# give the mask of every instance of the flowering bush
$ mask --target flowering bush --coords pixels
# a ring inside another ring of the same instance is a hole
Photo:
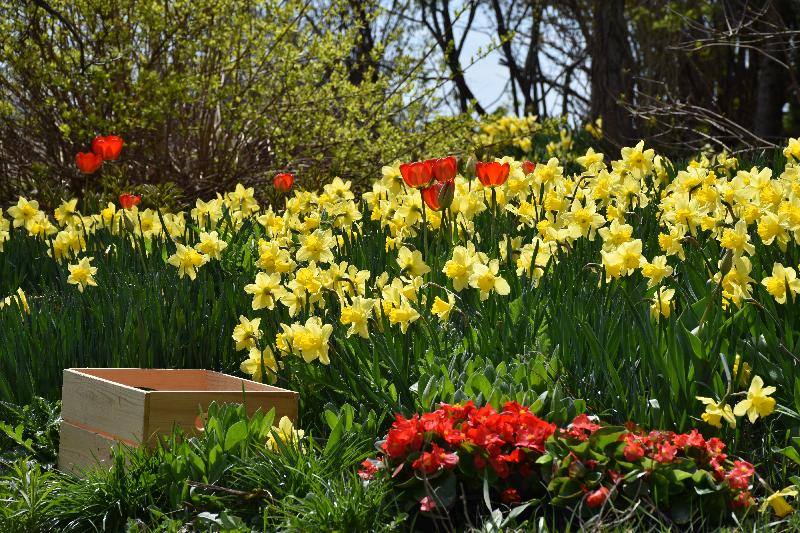
[[[390,476],[399,490],[427,513],[439,513],[455,504],[457,485],[475,496],[485,481],[495,497],[509,506],[536,499],[558,506],[578,507],[585,513],[601,512],[607,506],[622,507],[645,501],[662,511],[670,511],[677,522],[689,520],[689,508],[702,508],[708,516],[720,516],[729,510],[746,509],[754,503],[751,491],[755,469],[747,461],[731,460],[725,452],[726,446],[717,436],[706,440],[697,429],[682,434],[666,431],[645,431],[631,424],[626,427],[600,425],[585,414],[579,415],[564,429],[546,422],[516,402],[507,402],[499,413],[489,405],[477,408],[472,401],[462,405],[442,404],[439,409],[409,418],[398,415],[385,440],[379,444],[384,456],[377,460],[365,460],[360,475],[367,480],[379,475]]]

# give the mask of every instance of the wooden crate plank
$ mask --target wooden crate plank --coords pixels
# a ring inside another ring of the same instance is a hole
[[[120,443],[107,437],[63,421],[60,428],[60,440],[58,462],[58,467],[63,471],[69,471],[80,475],[86,470],[97,466],[109,468],[111,458],[111,448]]]
[[[158,391],[148,393],[149,399],[149,415],[145,431],[147,436],[169,434],[175,423],[189,433],[195,430],[196,420],[201,411],[205,412],[212,402],[223,403],[243,403],[242,392],[177,392]],[[284,415],[296,422],[298,411],[298,394],[290,391],[280,392],[251,392],[246,394],[245,400],[247,415],[252,415],[260,408],[264,413],[274,407],[276,412],[275,424]]]
[[[144,391],[120,385],[99,377],[87,375],[67,368],[64,372],[64,385],[62,391],[62,416],[63,420],[96,429],[108,434],[128,441],[141,442],[144,437],[147,398]]]

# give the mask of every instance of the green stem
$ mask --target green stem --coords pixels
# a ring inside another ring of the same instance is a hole
[[[496,191],[495,187],[491,187],[492,206],[492,210],[493,214],[490,229],[490,240],[489,245],[493,248],[495,240],[494,241],[496,218],[497,218],[496,199]]]
[[[426,206],[423,194],[422,189],[420,189],[420,195],[422,203],[422,212],[423,234],[423,250],[427,253],[427,227]]]

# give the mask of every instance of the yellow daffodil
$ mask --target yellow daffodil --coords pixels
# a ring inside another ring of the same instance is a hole
[[[650,149],[644,150],[644,141],[640,141],[634,148],[626,147],[621,150],[622,159],[626,166],[628,171],[637,179],[641,179],[653,169],[654,150]]]
[[[200,199],[196,200],[195,208],[191,211],[190,215],[196,222],[199,226],[203,227],[216,224],[223,217],[222,206],[222,201],[218,198],[207,201],[207,202]]]
[[[669,318],[674,304],[672,300],[675,294],[675,290],[670,288],[666,289],[659,287],[651,302],[650,311],[651,316],[654,320],[659,321],[660,317]]]
[[[220,239],[217,231],[213,231],[209,232],[200,232],[200,241],[195,245],[195,249],[200,253],[212,259],[219,260],[221,256],[221,252],[227,248],[228,243]]]
[[[186,274],[192,280],[196,279],[198,269],[208,261],[208,256],[202,254],[193,248],[177,243],[176,246],[176,252],[168,258],[168,263],[178,269],[179,278],[183,278]]]
[[[766,417],[774,411],[776,400],[768,396],[777,391],[774,386],[764,387],[764,383],[761,377],[757,375],[753,377],[747,393],[747,398],[736,404],[733,411],[736,416],[742,416],[746,414],[751,423],[755,423],[758,417]]]
[[[313,316],[308,318],[304,325],[295,324],[292,329],[293,349],[299,350],[300,354],[307,364],[317,359],[323,364],[327,365],[331,363],[328,356],[329,348],[329,338],[334,327],[330,324],[323,324],[320,318]]]
[[[403,274],[415,277],[422,276],[430,272],[430,268],[423,260],[421,252],[418,250],[412,251],[404,245],[398,252],[397,262],[400,267]]]
[[[237,184],[234,191],[232,191],[227,194],[225,199],[228,206],[231,210],[238,211],[247,214],[254,213],[260,209],[254,197],[254,187],[245,188],[242,184]]]
[[[724,403],[720,404],[711,398],[697,396],[696,399],[700,401],[706,405],[705,411],[701,416],[702,420],[711,425],[718,428],[722,427],[721,421],[724,419],[732,429],[736,427],[736,420],[733,412],[730,406]]]
[[[398,305],[391,308],[388,313],[389,322],[393,325],[399,324],[402,333],[406,333],[410,324],[420,318],[419,314],[406,298],[400,297]]]
[[[281,445],[287,446],[298,446],[304,435],[304,431],[295,428],[290,418],[283,416],[280,420],[277,427],[273,426],[266,444],[267,448],[273,451],[279,451]],[[278,439],[282,443],[279,446]]]
[[[67,266],[70,273],[67,279],[67,283],[76,285],[81,293],[88,286],[98,286],[93,276],[97,273],[97,268],[92,266],[93,257],[84,257],[76,264]]]
[[[473,270],[469,280],[470,285],[480,291],[480,300],[485,301],[489,296],[490,292],[496,292],[499,296],[504,296],[510,294],[510,287],[507,281],[498,275],[499,269],[499,262],[496,260],[491,260],[488,265],[481,263],[474,263]]]
[[[19,197],[17,204],[8,209],[8,214],[13,218],[13,224],[14,228],[21,227],[29,228],[30,225],[39,212],[39,203],[35,200],[29,201],[23,197]]]
[[[443,322],[448,321],[450,313],[454,307],[455,303],[455,299],[453,293],[447,292],[448,301],[444,301],[438,296],[436,296],[431,307],[431,313],[435,314]]]
[[[755,248],[750,242],[750,237],[747,228],[747,222],[744,220],[738,220],[733,229],[728,228],[724,230],[720,244],[724,248],[732,250],[736,255],[740,255],[746,252],[747,254],[752,255],[755,253]]]
[[[673,268],[667,264],[667,257],[662,255],[654,258],[652,262],[645,263],[642,267],[642,275],[648,279],[648,288],[654,287],[662,282],[667,277],[671,276],[673,272]]]
[[[800,294],[800,279],[797,279],[797,274],[794,268],[790,267],[785,267],[780,263],[774,263],[771,276],[762,280],[762,284],[770,295],[774,297],[777,303],[784,304],[787,302],[787,287],[788,289],[788,294],[791,294],[793,298]]]
[[[786,497],[798,497],[798,491],[796,486],[791,486],[773,493],[764,499],[759,509],[761,513],[765,512],[771,507],[778,518],[783,518],[794,512],[794,508],[786,502]]]
[[[313,233],[306,235],[300,237],[300,245],[296,257],[297,261],[311,261],[319,263],[328,263],[334,261],[334,256],[331,249],[336,246],[336,240],[333,235],[329,230],[316,229]]]
[[[77,218],[79,221],[80,217],[76,208],[78,199],[73,199],[68,201],[64,201],[54,212],[54,216],[59,225],[62,227],[71,223]]]
[[[243,316],[239,316],[239,323],[234,328],[232,337],[236,344],[236,351],[255,349],[257,341],[261,338],[262,334],[260,327],[260,318],[250,320]]]
[[[254,381],[264,382],[263,377],[262,370],[266,371],[266,377],[268,382],[273,383],[277,380],[278,363],[271,349],[267,346],[263,351],[256,347],[249,349],[248,359],[242,362],[240,366],[241,371],[250,375]]]
[[[272,310],[275,305],[275,299],[280,297],[281,293],[281,275],[278,273],[267,274],[263,272],[259,272],[256,276],[254,283],[245,286],[244,291],[253,296],[252,308],[254,311],[266,308]]]
[[[5,241],[9,240],[10,236],[10,222],[3,217],[3,211],[0,207],[0,252],[2,252]]]
[[[614,249],[623,244],[632,240],[633,228],[632,226],[614,218],[608,227],[599,228],[598,233],[603,241],[603,249],[608,250]]]
[[[343,305],[341,311],[340,320],[342,324],[350,326],[346,334],[349,338],[352,334],[357,334],[363,338],[369,338],[368,321],[372,316],[374,307],[376,302],[374,299],[364,298],[357,296],[353,297],[350,305]]]

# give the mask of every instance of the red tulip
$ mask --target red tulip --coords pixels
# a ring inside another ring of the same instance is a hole
[[[119,136],[113,135],[107,136],[97,136],[92,142],[92,151],[97,155],[101,156],[104,161],[112,161],[118,159],[123,146],[123,140]]]
[[[600,488],[592,492],[588,495],[586,500],[588,505],[591,509],[595,509],[603,505],[607,499],[609,495],[609,489],[605,487],[600,487]]]
[[[403,179],[407,186],[415,189],[427,187],[432,180],[433,169],[430,161],[421,161],[409,163],[401,164],[399,168]]]
[[[279,173],[274,177],[273,182],[274,187],[281,193],[286,193],[292,188],[295,178],[292,173]]]
[[[508,179],[510,168],[510,163],[488,162],[476,162],[476,174],[481,183],[486,187],[493,187],[501,185]]]
[[[523,171],[526,175],[531,173],[534,172],[536,164],[528,160],[526,160],[522,163],[522,167]]]
[[[83,153],[81,152],[76,155],[75,161],[78,168],[83,174],[91,174],[97,171],[103,165],[103,157],[92,152]]]
[[[438,158],[430,160],[432,167],[432,172],[435,179],[440,182],[451,181],[454,179],[457,173],[457,160],[455,156],[447,156],[449,157]]]
[[[422,196],[426,206],[434,211],[439,211],[448,207],[452,204],[455,186],[453,180],[443,182],[436,182],[422,190]]]
[[[141,196],[135,194],[125,193],[120,195],[119,199],[121,206],[125,209],[130,209],[141,202]]]

